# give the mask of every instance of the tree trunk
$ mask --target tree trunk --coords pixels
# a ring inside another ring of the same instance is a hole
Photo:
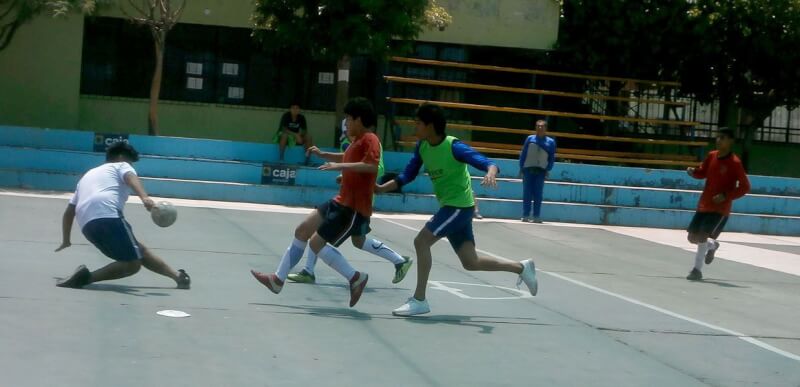
[[[750,111],[744,110],[748,113],[744,123],[741,127],[744,132],[744,137],[742,143],[742,148],[741,157],[742,163],[746,171],[750,171],[750,165],[752,160],[751,153],[756,130],[762,126],[765,119],[771,114],[775,107],[774,107],[756,111]]]
[[[732,99],[722,94],[719,99],[718,126],[721,127],[727,127],[737,132],[739,125],[740,111]]]
[[[148,135],[157,136],[159,135],[158,123],[158,105],[162,80],[163,74],[163,70],[164,50],[166,37],[166,33],[154,33],[155,59],[155,66],[151,85],[148,121]]]
[[[744,131],[744,138],[742,146],[742,150],[741,159],[745,172],[750,170],[751,153],[754,135],[754,133],[757,128],[758,127],[752,124],[743,127]]]
[[[349,74],[351,65],[349,56],[345,54],[337,63],[338,72],[337,77],[336,110],[334,128],[338,128],[344,117],[344,108],[347,102],[349,93]]]

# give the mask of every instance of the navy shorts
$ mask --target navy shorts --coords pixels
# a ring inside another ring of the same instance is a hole
[[[464,242],[475,242],[472,225],[473,214],[475,210],[474,207],[464,208],[450,207],[446,206],[441,208],[427,223],[426,228],[438,237],[447,237],[452,247],[457,251]]]
[[[696,212],[687,230],[691,234],[699,234],[713,239],[717,239],[723,230],[727,222],[728,217],[722,214],[711,212]]]
[[[93,220],[86,224],[82,230],[84,236],[106,256],[117,261],[131,261],[140,260],[142,257],[139,245],[133,234],[131,227],[124,218],[102,218]]]
[[[331,200],[317,207],[317,209],[323,218],[323,222],[317,232],[324,240],[335,247],[339,246],[351,236],[366,236],[371,230],[369,226],[370,219],[356,212],[352,209],[342,205],[333,200]]]

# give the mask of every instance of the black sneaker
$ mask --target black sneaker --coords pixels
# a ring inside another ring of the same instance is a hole
[[[689,274],[686,278],[687,280],[694,281],[699,281],[703,279],[703,276],[701,271],[695,268],[694,268]]]
[[[64,279],[57,282],[56,286],[66,288],[73,288],[78,289],[82,288],[90,283],[91,273],[85,265],[81,265],[76,268],[75,272],[68,278]]]
[[[712,263],[715,257],[715,253],[716,251],[719,247],[719,243],[717,242],[714,249],[709,249],[707,252],[705,256],[705,264],[707,265]]]
[[[180,289],[190,289],[191,283],[191,279],[189,275],[182,269],[178,270],[179,277],[177,281],[177,288]]]

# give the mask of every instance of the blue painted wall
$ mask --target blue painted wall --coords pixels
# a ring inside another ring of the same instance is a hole
[[[307,206],[317,204],[333,196],[339,190],[335,183],[336,172],[298,167],[295,186],[261,186],[262,161],[278,159],[276,145],[133,135],[128,139],[143,155],[136,167],[141,176],[152,178],[146,180],[147,189],[158,196]],[[582,223],[677,228],[686,227],[697,202],[702,182],[691,178],[680,171],[570,164],[557,164],[546,187],[543,212],[545,220]],[[65,191],[72,191],[81,173],[104,162],[104,154],[92,152],[94,135],[86,132],[7,127],[0,127],[0,186]],[[753,191],[770,195],[751,194],[735,202],[729,230],[800,236],[800,179],[752,176]],[[490,217],[518,218],[521,212],[521,182],[516,179],[501,179],[496,190],[480,187],[480,177],[473,177],[473,186],[480,199],[481,212]],[[376,209],[382,211],[433,213],[439,206],[431,195],[432,187],[428,177],[421,177],[404,188],[405,195],[380,195],[376,200]],[[385,152],[387,170],[401,170],[411,155],[406,153]],[[517,160],[497,160],[503,176],[512,177],[518,172]],[[297,164],[303,161],[302,149],[294,148],[287,155],[287,162]]]

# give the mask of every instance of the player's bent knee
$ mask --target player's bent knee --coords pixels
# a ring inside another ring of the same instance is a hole
[[[328,243],[318,234],[314,234],[310,239],[309,246],[314,253],[318,254],[325,246]]]
[[[477,271],[481,269],[477,263],[478,262],[469,261],[465,261],[467,262],[462,262],[462,266],[465,270],[470,271]]]
[[[141,268],[142,264],[142,260],[136,260],[132,261],[126,261],[121,263],[124,263],[124,268],[127,274],[129,275],[133,275],[137,273]]]
[[[699,234],[689,234],[688,239],[690,243],[695,244],[704,243],[707,241],[708,237],[707,235]]]
[[[414,244],[415,248],[429,248],[433,245],[432,244],[429,239],[425,235],[421,234],[420,234],[416,236],[414,240]]]
[[[304,222],[298,226],[295,230],[295,238],[302,241],[308,241],[313,235],[315,231],[308,222]]]
[[[365,242],[365,238],[363,237],[354,237],[350,239],[354,247],[361,249],[363,248]]]

